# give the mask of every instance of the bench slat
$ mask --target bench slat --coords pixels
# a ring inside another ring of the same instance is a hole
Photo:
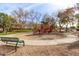
[[[14,42],[18,42],[20,40],[18,38],[10,37],[0,37],[1,41],[5,41]]]

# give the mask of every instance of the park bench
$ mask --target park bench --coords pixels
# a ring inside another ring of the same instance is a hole
[[[0,37],[0,41],[5,42],[7,45],[9,41],[10,42],[15,42],[15,51],[17,51],[17,47],[19,43],[22,43],[24,47],[25,43],[23,40],[19,40],[19,38],[13,37]]]

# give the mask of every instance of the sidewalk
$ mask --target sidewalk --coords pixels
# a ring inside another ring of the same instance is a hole
[[[79,38],[73,35],[69,35],[65,38],[61,39],[47,40],[31,40],[19,38],[22,40],[24,40],[26,45],[53,45],[62,44],[71,43],[76,41],[79,40]],[[5,35],[3,36],[10,37],[17,37],[15,36],[19,34],[12,34],[10,35]],[[21,35],[20,33],[19,35]],[[24,34],[25,34],[25,33],[24,32]]]

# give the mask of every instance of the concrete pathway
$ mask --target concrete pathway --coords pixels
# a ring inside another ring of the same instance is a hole
[[[54,45],[61,44],[72,43],[79,40],[79,38],[77,36],[73,35],[69,35],[71,34],[67,35],[67,37],[62,39],[58,39],[48,40],[31,40],[23,39],[19,38],[22,40],[24,40],[26,45]],[[15,36],[19,34],[12,34],[10,35],[3,35],[1,36],[12,37],[17,37]],[[24,34],[25,34],[25,33],[24,32]],[[21,34],[20,33],[20,35],[21,35]]]
[[[68,37],[66,38],[60,39],[48,40],[24,40],[27,46],[28,45],[52,45],[63,44],[68,43],[72,43],[79,40],[77,37],[72,38],[74,37]]]

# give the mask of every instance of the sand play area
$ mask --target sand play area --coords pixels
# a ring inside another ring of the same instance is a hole
[[[18,37],[20,39],[24,40],[26,45],[24,47],[22,46],[18,47],[16,52],[14,51],[14,47],[9,45],[6,45],[1,42],[0,45],[0,55],[4,55],[2,56],[8,55],[10,55],[13,56],[11,55],[15,56],[13,55],[18,56],[33,55],[79,55],[79,45],[78,41],[79,43],[79,38],[75,35],[68,34],[70,35],[66,34],[67,35],[63,34],[60,34],[62,35],[58,34],[56,36],[56,34],[42,35],[31,35],[31,33],[17,33],[19,34],[6,35],[7,38],[7,36],[10,37]]]

